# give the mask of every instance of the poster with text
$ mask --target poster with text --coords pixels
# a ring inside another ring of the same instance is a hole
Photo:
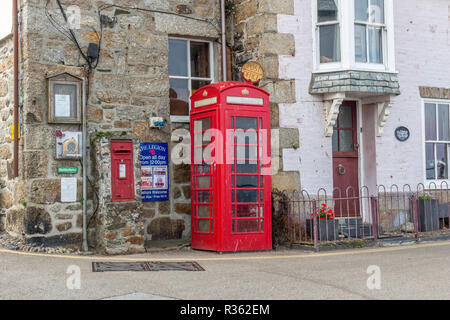
[[[142,201],[146,202],[153,201],[164,201],[169,200],[169,170],[168,147],[168,143],[140,143],[141,174]]]

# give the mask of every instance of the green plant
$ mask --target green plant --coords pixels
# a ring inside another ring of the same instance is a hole
[[[96,141],[104,137],[111,137],[112,135],[112,133],[110,132],[105,132],[101,130],[99,131],[97,131],[94,137],[90,139],[90,144],[93,145],[95,141]]]
[[[433,199],[430,195],[426,194],[428,195],[419,196],[418,199],[419,200],[431,200]]]
[[[22,206],[26,207],[27,206],[27,202],[24,200],[20,200],[21,201],[19,201],[21,205],[22,203]]]

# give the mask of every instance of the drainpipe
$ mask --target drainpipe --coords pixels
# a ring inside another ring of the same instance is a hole
[[[83,213],[82,212],[83,225],[82,234],[83,240],[82,238],[83,244],[82,242],[84,252],[88,252],[87,233],[87,148],[86,144],[87,142],[86,135],[87,137],[86,116],[86,82],[83,77],[82,86],[82,160],[83,166],[82,164],[83,170],[83,200],[82,207]],[[88,78],[90,75],[88,73]]]
[[[17,0],[12,0],[13,27],[13,31],[14,63],[13,75],[14,79],[14,99],[13,119],[14,131],[14,139],[13,162],[13,177],[16,178],[19,176],[19,82],[19,49],[18,10]]]
[[[221,0],[221,21],[222,41],[222,65],[223,81],[227,81],[227,62],[226,57],[227,59],[226,48],[226,33],[225,12],[225,0]]]

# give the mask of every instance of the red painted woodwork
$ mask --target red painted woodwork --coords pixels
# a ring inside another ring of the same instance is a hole
[[[337,216],[344,217],[352,217],[359,216],[359,180],[358,176],[359,172],[359,157],[357,133],[357,113],[356,102],[348,101],[344,101],[340,108],[340,113],[334,130],[333,141],[333,164],[334,198],[345,198],[345,200],[335,202],[335,212]]]
[[[269,94],[263,90],[254,86],[238,82],[225,82],[206,86],[198,90],[191,98],[191,119],[192,163],[191,167],[192,235],[192,248],[221,252],[268,250],[272,248],[270,135],[270,117]]]
[[[134,187],[133,153],[133,145],[131,141],[111,141],[111,170],[112,192],[112,201],[116,202],[125,201],[131,201],[135,200]]]

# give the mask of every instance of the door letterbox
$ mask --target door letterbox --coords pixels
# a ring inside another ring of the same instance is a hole
[[[111,141],[111,168],[112,190],[112,199],[114,202],[127,201],[134,201],[135,199],[134,185],[133,144],[131,141]]]

